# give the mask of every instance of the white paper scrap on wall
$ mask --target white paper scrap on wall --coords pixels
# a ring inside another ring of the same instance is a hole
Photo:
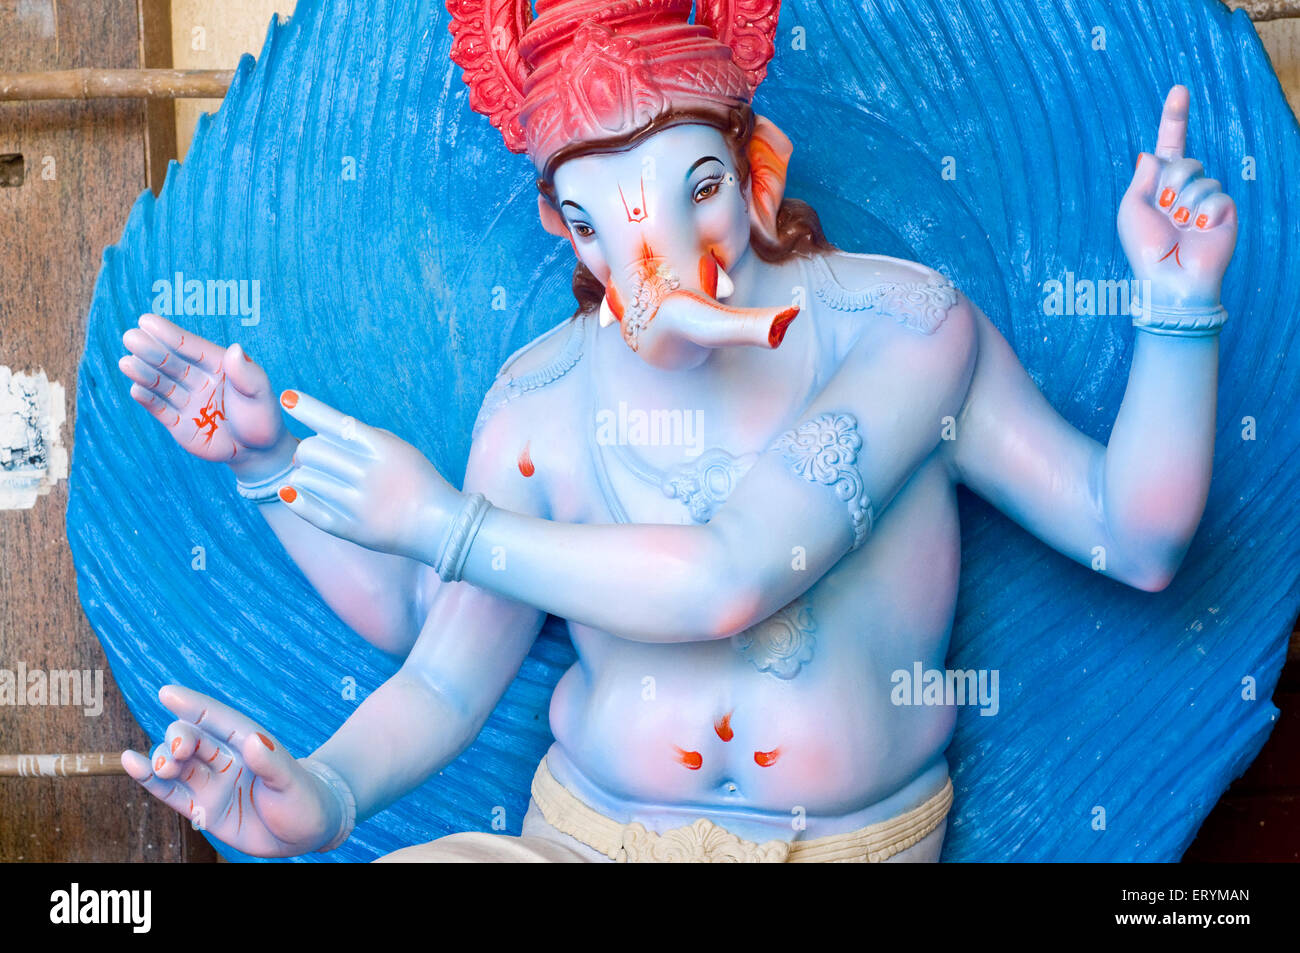
[[[16,373],[0,365],[0,510],[28,509],[34,506],[38,497],[49,493],[57,481],[68,476],[68,453],[62,442],[62,429],[66,419],[66,397],[63,385],[50,381],[42,370],[34,374]]]

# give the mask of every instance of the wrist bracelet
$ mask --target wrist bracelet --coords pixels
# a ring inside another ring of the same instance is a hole
[[[335,836],[323,846],[316,852],[326,852],[334,850],[349,838],[355,826],[356,816],[356,802],[351,788],[332,768],[320,761],[310,758],[300,758],[298,764],[322,781],[335,795],[341,808],[342,818],[339,829]]]
[[[456,582],[461,580],[464,566],[474,539],[490,506],[481,492],[467,495],[461,510],[451,525],[434,568],[443,582]]]
[[[1155,334],[1194,337],[1217,335],[1227,320],[1227,310],[1222,306],[1192,308],[1145,305],[1139,301],[1135,301],[1132,308],[1133,324],[1136,328]]]
[[[237,479],[236,488],[239,495],[245,499],[258,504],[264,504],[279,501],[278,493],[279,489],[286,481],[290,472],[295,468],[292,462],[272,476],[260,481],[250,483]]]

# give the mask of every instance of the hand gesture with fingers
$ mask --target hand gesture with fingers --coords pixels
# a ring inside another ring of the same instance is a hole
[[[291,856],[317,850],[329,843],[352,819],[344,817],[346,802],[318,775],[308,770],[252,720],[215,699],[173,684],[160,690],[159,700],[179,718],[168,727],[164,742],[155,749],[151,759],[130,749],[122,754],[123,768],[145,789],[201,828],[246,854],[263,857]]]
[[[201,459],[229,463],[240,476],[254,479],[270,475],[286,466],[294,445],[271,390],[267,373],[236,344],[225,349],[193,334],[157,315],[148,314],[124,334],[123,342],[130,353],[119,360],[119,369],[132,381],[131,396],[158,419],[182,448]]]
[[[370,549],[411,558],[433,565],[448,523],[459,510],[462,497],[417,449],[389,432],[366,425],[301,392],[289,390],[282,395],[282,406],[296,419],[317,432],[299,444],[294,456],[295,469],[291,471],[279,496],[291,511],[324,531]]]
[[[1233,200],[1221,191],[1220,182],[1206,177],[1202,163],[1184,156],[1190,100],[1186,87],[1176,85],[1168,94],[1161,119],[1155,154],[1141,153],[1133,180],[1121,203],[1118,218],[1119,236],[1136,278],[1150,281],[1153,304],[1189,307],[1218,306],[1223,275],[1232,256],[1237,232],[1237,213]]]

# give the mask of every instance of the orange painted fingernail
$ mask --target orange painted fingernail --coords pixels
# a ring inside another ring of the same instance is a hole
[[[287,390],[282,394],[281,401],[285,407],[291,409],[295,407],[299,400],[299,396],[295,391]]]
[[[1198,216],[1195,223],[1197,227],[1203,229],[1207,227],[1209,219],[1207,214],[1203,214]]]
[[[269,738],[260,732],[256,735],[262,743],[270,750],[274,751],[275,747]]]
[[[181,743],[181,738],[175,738],[171,746],[171,750],[173,754],[177,751]]]
[[[165,756],[159,755],[155,763],[155,771],[160,769],[165,765],[166,761]]]
[[[246,353],[248,352],[243,352],[243,358],[246,362],[250,362],[251,364],[251,357]]]
[[[1176,194],[1174,190],[1167,187],[1162,193],[1160,197],[1159,203],[1161,207],[1166,208],[1172,205]]]
[[[281,500],[286,503],[292,503],[296,500],[297,496],[296,490],[291,486],[285,486],[280,488],[278,494]]]
[[[1185,224],[1190,218],[1190,210],[1185,207],[1180,207],[1174,214],[1173,219],[1180,224]]]

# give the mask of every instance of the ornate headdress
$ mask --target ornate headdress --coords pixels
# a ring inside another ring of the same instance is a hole
[[[780,0],[697,0],[695,22],[689,22],[693,0],[538,0],[535,20],[528,0],[447,0],[454,40],[450,57],[462,67],[472,109],[489,117],[511,151],[526,152],[545,176],[554,157],[571,145],[622,139],[653,121],[673,116],[704,115],[724,124],[733,108],[749,103],[771,60]]]

